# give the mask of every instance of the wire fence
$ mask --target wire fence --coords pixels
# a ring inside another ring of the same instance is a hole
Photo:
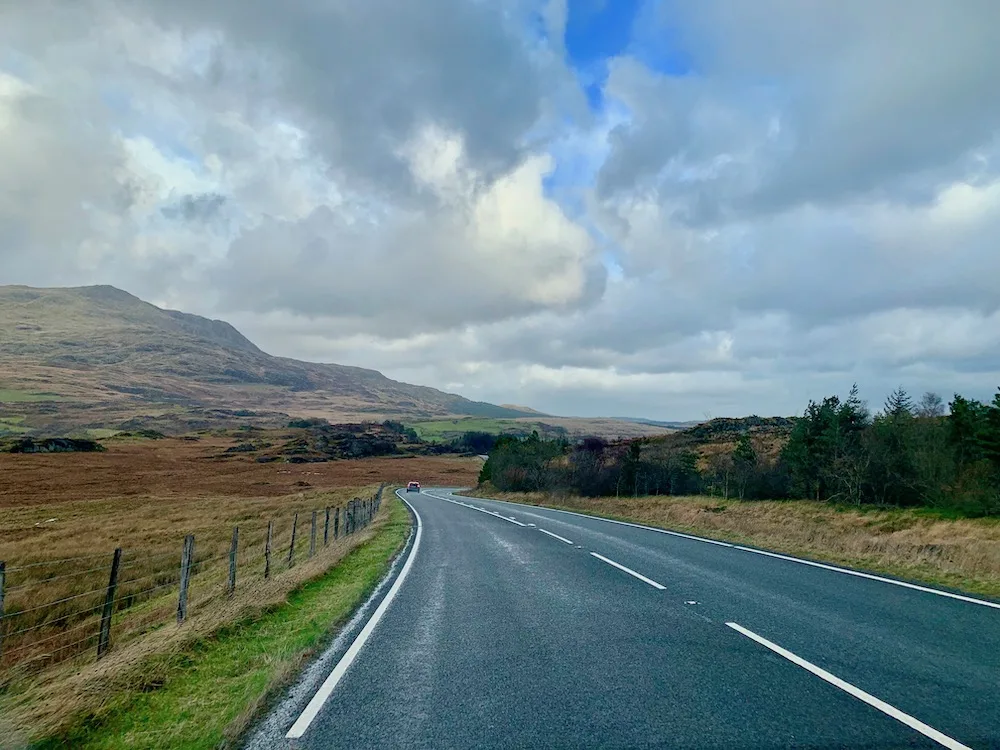
[[[87,653],[99,659],[113,647],[173,621],[181,626],[194,610],[215,606],[233,596],[239,586],[275,576],[322,553],[332,543],[368,527],[381,506],[384,484],[372,497],[351,499],[342,507],[328,506],[294,514],[290,519],[249,519],[233,528],[228,547],[208,543],[202,550],[194,534],[188,534],[175,552],[144,555],[141,549],[116,549],[110,553],[32,562],[14,566],[0,560],[0,687],[16,674],[28,673]]]

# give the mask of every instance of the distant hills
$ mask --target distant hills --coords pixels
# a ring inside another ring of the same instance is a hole
[[[391,380],[378,371],[342,365],[304,362],[266,354],[229,323],[157,307],[113,286],[44,289],[19,286],[0,286],[0,434],[67,434],[80,431],[99,436],[106,431],[151,429],[170,434],[233,425],[284,426],[290,417],[320,417],[339,422],[388,419],[415,422],[444,419],[526,420],[535,423],[541,418],[564,426],[570,434],[594,433],[622,437],[663,433],[661,426],[640,421],[555,419],[527,407],[478,402],[432,388]]]
[[[130,429],[154,425],[174,432],[255,411],[252,419],[282,421],[287,414],[321,416],[344,421],[393,418],[426,419],[457,416],[504,418],[538,416],[538,412],[479,402],[434,389],[395,381],[374,370],[340,365],[303,362],[266,354],[228,323],[156,307],[112,286],[48,289],[3,285],[0,298],[0,428],[18,425],[40,428],[125,426]]]

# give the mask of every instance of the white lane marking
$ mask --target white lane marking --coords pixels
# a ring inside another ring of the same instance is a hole
[[[554,513],[561,513],[604,522],[632,527],[706,543],[819,568],[826,570],[885,583],[990,608],[1000,609],[1000,603],[990,601],[887,578],[872,574],[794,557],[719,541],[659,528],[592,515],[542,506],[527,506],[529,507]],[[490,499],[495,502],[511,505],[505,501]]]
[[[646,577],[639,573],[616,562],[595,552],[589,553],[596,558],[642,581],[659,590],[665,590],[664,586],[653,580]]]
[[[726,625],[838,688],[884,713],[951,750],[970,750],[972,749],[862,690],[749,630],[733,622],[727,622]]]
[[[620,525],[652,531],[663,534],[730,548],[737,547],[733,544],[655,527],[592,515],[565,510],[525,504],[515,503],[488,498],[491,502],[502,503],[506,505],[515,505],[526,508],[570,515]]]
[[[397,496],[405,502],[413,512],[417,522],[416,533],[413,545],[402,569],[387,594],[357,637],[334,668],[311,700],[286,734],[287,739],[301,738],[347,671],[389,607],[405,580],[415,560],[422,536],[422,521],[416,509],[397,491]]]
[[[914,590],[937,595],[965,602],[993,608],[1000,609],[1000,603],[997,603],[905,582],[886,578],[876,575],[802,559],[776,553],[740,546],[734,545],[735,549],[778,559],[784,560],[844,574],[890,584]]]
[[[525,527],[528,525],[521,522],[512,517],[506,517],[495,511],[493,511],[449,498],[424,492],[431,497],[484,513],[509,522],[521,527]]]
[[[538,528],[538,532],[539,531],[547,535],[567,544],[572,545],[575,543],[559,535],[549,531],[543,528]]]

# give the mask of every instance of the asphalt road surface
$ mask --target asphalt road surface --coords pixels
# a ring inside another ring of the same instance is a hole
[[[1000,748],[1000,604],[940,593],[728,545],[556,511],[464,497],[434,488],[404,495],[419,516],[420,530],[368,607],[252,737],[248,747],[341,748],[964,748]]]

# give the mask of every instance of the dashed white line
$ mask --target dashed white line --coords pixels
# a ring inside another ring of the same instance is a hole
[[[538,530],[539,531],[566,544],[572,545],[575,543],[566,538],[542,528],[539,527]]]
[[[422,535],[422,522],[416,509],[403,497],[397,494],[413,511],[417,522],[414,542],[404,565],[387,594],[357,637],[339,661],[311,700],[286,734],[287,739],[301,738],[347,671],[389,607],[406,578],[412,566],[419,548]]]
[[[521,522],[512,517],[503,516],[499,513],[467,503],[462,502],[430,493],[426,491],[424,494],[437,499],[484,513],[525,528],[527,524]]]
[[[633,570],[595,552],[590,552],[591,555],[600,560],[638,579],[659,590],[664,590],[665,586]]]
[[[792,562],[834,572],[880,582],[973,604],[1000,610],[1000,603],[963,595],[888,578],[868,573],[743,546],[646,525],[616,520],[588,514],[542,506],[527,506],[540,511],[570,515],[597,521],[636,528],[695,541],[733,549]],[[492,501],[509,505],[499,500]]]
[[[770,650],[838,688],[951,750],[971,750],[969,747],[953,739],[913,717],[809,662],[734,622],[727,622],[726,625]]]

